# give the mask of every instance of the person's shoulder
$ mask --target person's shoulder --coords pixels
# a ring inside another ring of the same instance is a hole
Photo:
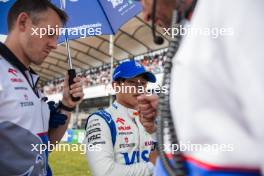
[[[9,62],[7,62],[0,54],[0,68],[6,68],[11,66]],[[3,69],[0,69],[1,72]]]
[[[94,119],[99,118],[108,119],[112,118],[112,113],[111,109],[107,108],[108,109],[99,109],[95,112],[90,115],[89,118],[90,119]]]
[[[5,71],[8,66],[8,65],[2,57],[0,54],[0,76],[1,74],[0,79],[0,85],[3,80],[1,79],[5,77],[3,76],[1,76],[5,74]]]
[[[102,123],[102,122],[104,123],[105,121],[103,119],[105,115],[102,113],[106,111],[104,110],[99,110],[93,113],[88,117],[88,123],[87,121],[88,126],[90,124],[98,123]]]
[[[0,64],[1,66],[4,62],[3,63],[4,60],[2,56],[0,54]]]
[[[3,60],[4,60],[0,54],[0,76],[1,74],[0,79],[0,91],[1,93],[4,89],[3,86],[4,88],[3,83],[3,76],[2,75],[4,74],[3,71],[4,70],[2,64],[3,66]]]

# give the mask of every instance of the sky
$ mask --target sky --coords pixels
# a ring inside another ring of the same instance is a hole
[[[4,42],[4,41],[6,37],[7,36],[1,35],[0,36],[0,42]]]

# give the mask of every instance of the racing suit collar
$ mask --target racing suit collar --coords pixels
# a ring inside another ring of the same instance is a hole
[[[113,103],[113,107],[119,111],[123,114],[127,114],[130,119],[133,119],[138,116],[138,111],[134,109],[128,108],[121,104],[116,101]]]

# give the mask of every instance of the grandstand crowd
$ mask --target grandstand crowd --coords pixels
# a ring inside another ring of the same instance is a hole
[[[109,84],[111,79],[110,75],[111,69],[111,65],[109,64],[105,64],[103,65],[98,67],[92,68],[82,71],[77,74],[83,78],[84,87],[86,88],[88,87],[101,85],[105,85]],[[153,72],[154,74],[158,74],[163,72],[164,60],[164,52],[159,53],[161,54],[157,54],[150,56],[150,55],[142,57],[143,58],[137,59],[136,59],[139,63],[143,64],[145,68],[149,71]],[[46,82],[46,83],[42,88],[42,92],[46,95],[50,95],[58,93],[61,93],[63,90],[63,84],[64,78],[58,78],[58,79]],[[114,67],[119,64],[119,62],[114,62]]]

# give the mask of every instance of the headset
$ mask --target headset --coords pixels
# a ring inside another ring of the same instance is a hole
[[[152,25],[152,31],[153,39],[154,43],[158,45],[162,45],[164,42],[164,41],[163,37],[159,36],[156,35],[156,28],[155,24],[156,18],[156,11],[157,1],[155,0],[153,0],[152,13],[151,17]]]

